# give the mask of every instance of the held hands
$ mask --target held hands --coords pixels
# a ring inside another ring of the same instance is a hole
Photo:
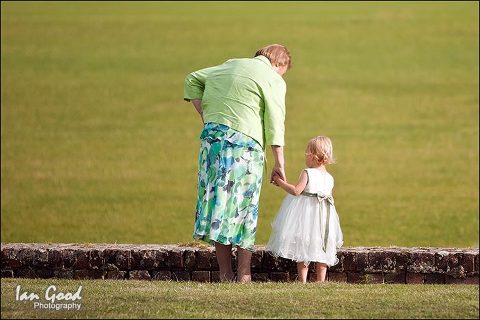
[[[272,152],[274,156],[275,160],[275,162],[274,166],[272,170],[270,181],[273,185],[279,186],[278,181],[282,180],[286,180],[286,177],[284,169],[284,164],[285,164],[283,152],[283,146],[276,145],[272,145]]]
[[[280,187],[282,183],[285,183],[285,179],[284,181],[279,175],[275,175],[273,178],[272,182],[271,183],[276,186]]]
[[[286,180],[284,171],[282,168],[274,167],[272,170],[271,178],[270,182],[276,186],[279,186],[281,182],[285,182],[285,180]]]

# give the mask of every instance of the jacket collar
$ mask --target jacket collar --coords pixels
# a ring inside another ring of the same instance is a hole
[[[262,55],[260,55],[256,57],[253,59],[257,59],[262,61],[271,67],[273,67],[269,59],[266,57]]]

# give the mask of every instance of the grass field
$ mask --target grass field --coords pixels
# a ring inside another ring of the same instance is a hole
[[[260,46],[276,42],[288,45],[293,57],[293,68],[287,73],[286,168],[288,179],[295,180],[303,167],[303,151],[308,139],[319,134],[332,137],[337,163],[329,168],[336,179],[334,194],[347,246],[422,246],[479,247],[478,102],[478,2],[87,2],[1,2],[1,242],[60,242],[177,243],[191,241],[195,203],[197,159],[201,124],[192,106],[182,100],[184,75],[196,69],[218,64],[230,58],[251,56]],[[270,234],[270,224],[286,193],[264,182],[256,243],[265,244]]]
[[[479,296],[478,285],[361,285],[330,283],[320,285],[312,283],[307,284],[291,283],[209,284],[189,282],[123,281],[93,280],[85,281],[53,280],[1,279],[1,295],[2,318],[115,318],[135,318],[139,319],[152,318],[218,318],[222,319],[237,318],[310,318],[385,319],[389,318],[404,319],[468,319],[479,319]],[[15,301],[15,293],[19,284],[22,292],[35,293],[40,297],[39,302],[46,303],[45,292],[50,285],[56,285],[56,292],[75,293],[82,285],[81,294],[82,299],[74,302],[81,303],[80,310],[58,311],[33,308],[33,301]]]

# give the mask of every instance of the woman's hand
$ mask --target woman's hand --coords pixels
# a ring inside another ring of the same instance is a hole
[[[286,180],[285,170],[284,167],[284,163],[283,146],[272,145],[272,151],[274,156],[275,162],[271,175],[270,182],[276,185],[274,179],[275,176],[279,176],[282,180]]]
[[[276,179],[286,180],[285,175],[284,169],[281,167],[279,167],[275,166],[272,170],[270,182],[277,186],[278,186]]]

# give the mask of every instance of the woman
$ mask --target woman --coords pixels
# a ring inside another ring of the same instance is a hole
[[[237,247],[237,279],[241,282],[251,282],[250,262],[254,248],[258,211],[258,203],[260,196],[264,166],[264,150],[267,144],[271,146],[275,162],[272,170],[270,182],[276,174],[285,180],[283,148],[284,142],[285,103],[286,85],[282,77],[291,66],[291,58],[288,50],[285,46],[274,44],[259,49],[253,58],[231,59],[220,65],[192,72],[185,78],[184,99],[192,102],[202,119],[204,126],[201,136],[201,143],[199,161],[198,190],[195,225],[193,237],[215,245],[221,281],[230,281],[235,278],[232,269],[231,257],[232,245]]]

